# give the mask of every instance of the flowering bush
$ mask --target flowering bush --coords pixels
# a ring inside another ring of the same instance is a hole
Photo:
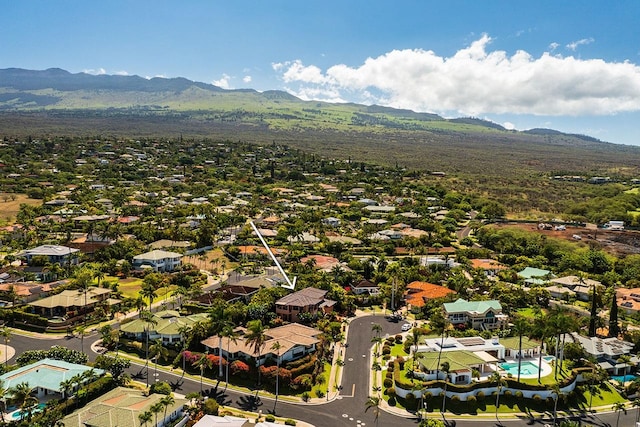
[[[260,366],[260,373],[262,377],[267,381],[271,382],[275,382],[276,375],[278,374],[280,380],[285,382],[290,381],[291,377],[291,371],[287,369],[281,367],[278,372],[277,366],[269,366],[271,367]]]
[[[238,375],[242,376],[248,374],[250,370],[249,366],[244,362],[239,360],[236,360],[232,362],[231,361],[230,368],[232,375]]]

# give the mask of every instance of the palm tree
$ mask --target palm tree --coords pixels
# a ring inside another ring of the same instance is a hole
[[[155,287],[150,283],[143,283],[143,284],[139,292],[140,296],[149,300],[148,307],[150,311],[153,301],[157,296],[157,293]]]
[[[237,343],[238,334],[235,330],[233,326],[229,326],[231,327],[226,328],[222,333],[225,338],[227,338],[227,357],[228,359],[231,353],[230,350],[230,346],[231,342]],[[225,391],[225,393],[229,383],[229,378],[230,360],[227,360],[226,367]]]
[[[520,382],[521,369],[522,357],[522,343],[523,335],[528,331],[529,327],[528,320],[520,316],[516,316],[514,319],[514,327],[515,331],[518,335],[519,339],[518,358],[518,368],[517,381]]]
[[[5,349],[5,367],[7,366],[8,360],[8,353],[7,349],[8,343],[10,340],[12,334],[10,328],[6,326],[5,326],[0,329],[0,336],[4,339]]]
[[[622,402],[617,402],[613,404],[612,409],[613,410],[617,413],[617,416],[616,427],[618,427],[621,412],[624,412],[625,416],[627,414],[626,405]]]
[[[382,327],[381,325],[377,323],[373,323],[371,329],[376,335],[378,337],[380,337],[382,331]]]
[[[225,311],[225,306],[221,304],[218,304],[213,307],[209,313],[209,318],[211,321],[210,334],[218,336],[218,355],[220,359],[218,370],[218,376],[220,379],[223,375],[222,356],[222,345],[223,331],[233,325],[229,313]]]
[[[0,410],[0,417],[3,425],[5,423],[4,414],[5,410],[6,412],[6,399],[8,392],[8,390],[4,387],[4,383],[1,379],[0,382],[0,405],[1,403]]]
[[[496,404],[495,402],[496,410],[496,420],[499,426],[500,422],[498,416],[499,400],[502,389],[502,387],[506,385],[506,380],[502,377],[498,371],[494,371],[490,377],[490,381],[496,383],[497,387],[496,398]]]
[[[275,351],[276,355],[277,368],[276,373],[276,382],[274,407],[273,412],[275,413],[279,392],[279,384],[280,362],[280,350],[282,347],[278,340],[274,342],[270,349],[271,351]]]
[[[258,380],[257,385],[260,386],[260,368],[259,370],[261,356],[261,352],[266,342],[266,338],[265,329],[260,319],[256,320],[253,320],[247,323],[247,333],[245,336],[246,342],[253,347],[254,355],[257,355],[256,361],[256,365],[258,373]]]
[[[79,325],[75,330],[76,333],[79,334],[81,341],[81,350],[84,354],[84,348],[83,344],[84,342],[84,338],[87,333],[87,328],[86,324],[82,324],[84,325]]]
[[[73,282],[74,286],[79,292],[84,294],[83,321],[86,325],[87,311],[87,296],[88,290],[93,280],[95,272],[91,268],[87,267],[83,267],[75,271]]]
[[[167,414],[167,408],[175,403],[175,398],[171,395],[166,395],[160,401],[164,407],[164,419],[166,422]]]
[[[558,401],[562,392],[558,383],[554,383],[550,388],[551,388],[551,390],[554,394],[554,400],[553,421],[553,426],[557,425],[556,424],[557,418],[557,409]]]
[[[162,411],[164,406],[162,402],[160,401],[151,405],[150,410],[154,415],[155,417],[155,425],[156,427],[158,423],[157,420],[158,413]]]
[[[145,425],[153,418],[153,414],[149,411],[145,411],[137,415],[140,421],[141,425]]]
[[[182,341],[182,378],[184,377],[186,366],[186,360],[184,356],[184,352],[187,350],[188,346],[188,339],[187,339],[191,331],[191,327],[188,325],[183,325],[178,328],[178,331],[181,337]]]
[[[373,409],[374,416],[375,418],[376,427],[378,426],[379,417],[380,413],[380,398],[377,396],[369,396],[365,404],[365,411],[366,413],[369,409]]]
[[[162,340],[159,338],[154,341],[154,343],[150,346],[149,351],[155,361],[154,378],[157,377],[157,371],[158,359],[166,359],[169,355],[169,351],[163,344]]]
[[[157,325],[157,321],[151,312],[152,311],[142,311],[139,313],[139,317],[145,325],[144,331],[145,333],[145,355],[146,363],[145,361],[146,373],[146,382],[147,388],[149,385],[148,372],[149,350],[149,345],[150,325]]]
[[[31,395],[34,390],[27,382],[22,382],[11,388],[7,390],[7,394],[11,396],[12,402],[18,407],[22,409],[28,408],[32,403],[33,398]],[[21,410],[21,419],[24,414]]]
[[[201,356],[194,365],[200,369],[200,393],[202,396],[203,388],[203,377],[204,371],[206,368],[210,368],[212,367],[212,363],[210,359],[208,357],[208,352],[204,352]]]
[[[446,400],[446,394],[448,382],[448,374],[450,370],[450,367],[449,362],[444,361],[441,366],[441,370],[445,373],[444,384],[443,400],[442,405],[442,413],[443,421],[445,420]]]

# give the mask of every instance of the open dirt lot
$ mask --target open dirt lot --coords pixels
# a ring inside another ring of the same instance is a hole
[[[39,206],[42,204],[42,200],[28,198],[26,195],[20,194],[12,194],[0,193],[0,221],[4,221],[11,222],[15,221],[20,205],[23,203],[35,206]],[[14,201],[11,197],[15,197]]]

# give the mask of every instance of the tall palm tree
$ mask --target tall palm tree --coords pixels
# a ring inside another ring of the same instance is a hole
[[[441,366],[441,372],[442,370],[445,374],[444,383],[444,388],[442,406],[442,414],[443,420],[445,420],[446,400],[446,396],[448,381],[448,374],[450,370],[450,367],[449,362],[444,361]]]
[[[554,383],[550,388],[554,395],[554,402],[553,419],[553,423],[554,427],[556,425],[557,417],[557,409],[558,401],[562,393],[562,391],[558,383]]]
[[[377,323],[373,323],[371,329],[376,335],[378,337],[380,337],[382,331],[382,327],[381,325]]]
[[[617,416],[616,427],[618,427],[621,412],[624,412],[625,416],[627,414],[626,405],[622,402],[618,402],[613,404],[612,409],[613,410],[617,413]]]
[[[186,366],[186,358],[184,357],[184,353],[188,347],[188,337],[191,332],[191,327],[188,325],[183,325],[178,328],[178,331],[181,337],[182,343],[182,378],[184,377]]]
[[[208,357],[208,353],[204,352],[201,356],[196,362],[194,365],[200,369],[200,393],[202,396],[203,388],[203,377],[205,369],[210,368],[212,367],[212,363],[210,359]]]
[[[228,359],[231,353],[230,350],[230,346],[231,342],[237,343],[238,334],[235,330],[233,326],[230,326],[223,331],[223,335],[227,340],[227,357]],[[230,360],[227,360],[226,367],[225,391],[225,393],[229,383]]]
[[[157,417],[160,412],[162,411],[164,406],[162,402],[160,401],[151,405],[150,410],[154,415],[155,417],[155,425],[154,427],[158,425]]]
[[[218,336],[218,355],[220,359],[218,370],[218,376],[220,379],[223,375],[222,354],[222,346],[223,332],[229,327],[233,325],[229,314],[225,309],[225,306],[221,304],[217,304],[209,311],[210,327],[210,334]]]
[[[140,296],[149,300],[148,305],[149,310],[151,310],[151,308],[153,301],[157,296],[157,293],[155,288],[153,284],[149,283],[143,283],[143,284],[139,292]]]
[[[10,328],[6,326],[5,326],[0,329],[0,336],[3,338],[5,347],[5,367],[7,366],[8,360],[8,352],[6,349],[10,340],[12,334]]]
[[[77,327],[76,326],[75,332],[80,336],[81,342],[81,350],[84,354],[84,347],[83,342],[84,344],[84,338],[87,333],[87,328],[86,324],[84,324]]]
[[[137,415],[140,421],[140,425],[142,426],[147,424],[153,418],[153,414],[149,411],[145,411]]]
[[[253,347],[254,355],[257,355],[256,361],[256,365],[258,373],[258,380],[257,385],[260,386],[260,371],[259,367],[260,365],[261,353],[266,341],[265,329],[260,319],[256,319],[258,320],[253,320],[247,323],[247,333],[245,336],[246,342]]]
[[[80,293],[84,294],[83,323],[86,324],[87,312],[87,296],[89,288],[93,281],[95,272],[91,268],[87,266],[88,267],[82,267],[75,271],[74,276],[72,282],[75,287]]]
[[[516,316],[513,322],[515,331],[518,336],[519,340],[518,355],[518,368],[517,381],[520,382],[521,369],[522,359],[522,343],[523,335],[528,331],[529,327],[528,320],[520,316]]]
[[[369,396],[365,404],[365,412],[366,412],[370,409],[372,409],[374,414],[375,419],[376,427],[378,426],[379,417],[380,413],[380,397],[376,396]]]
[[[277,342],[274,342],[270,349],[270,350],[275,352],[276,354],[277,369],[276,372],[276,379],[275,398],[273,412],[275,413],[279,392],[279,384],[280,362],[280,350],[282,347],[278,340]]]
[[[175,403],[175,399],[171,394],[163,397],[160,402],[163,404],[164,408],[164,419],[166,422],[167,414],[167,409]]]
[[[503,386],[507,384],[505,379],[502,377],[498,371],[494,371],[490,376],[490,380],[492,383],[496,383],[497,387],[496,398],[495,406],[496,406],[496,420],[499,426],[500,422],[498,416],[499,400]]]
[[[154,378],[158,377],[157,376],[157,370],[158,360],[160,359],[165,360],[169,355],[169,351],[163,344],[162,339],[159,338],[154,341],[154,343],[150,346],[149,351],[155,362],[154,374]]]
[[[145,356],[146,377],[146,382],[147,388],[149,385],[148,373],[149,351],[149,343],[150,327],[153,325],[157,325],[158,322],[154,316],[150,311],[144,311],[144,310],[139,313],[139,317],[145,325],[144,329],[145,337]]]

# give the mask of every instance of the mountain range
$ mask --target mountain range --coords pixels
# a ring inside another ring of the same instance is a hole
[[[530,169],[560,172],[580,172],[586,169],[606,172],[619,165],[620,161],[634,167],[640,162],[640,149],[602,142],[589,136],[564,133],[550,129],[508,130],[498,124],[472,117],[448,119],[436,115],[374,105],[344,104],[302,100],[286,92],[276,90],[260,92],[252,89],[227,90],[214,85],[177,78],[148,78],[126,75],[96,75],[70,72],[57,68],[38,70],[0,69],[0,131],[13,135],[65,133],[151,136],[184,135],[196,137],[237,138],[257,143],[277,140],[327,156],[353,157],[416,168],[461,171],[495,171],[496,152],[507,159],[497,169],[526,166]],[[570,157],[581,160],[575,163],[568,161]],[[425,149],[429,154],[426,166]]]

